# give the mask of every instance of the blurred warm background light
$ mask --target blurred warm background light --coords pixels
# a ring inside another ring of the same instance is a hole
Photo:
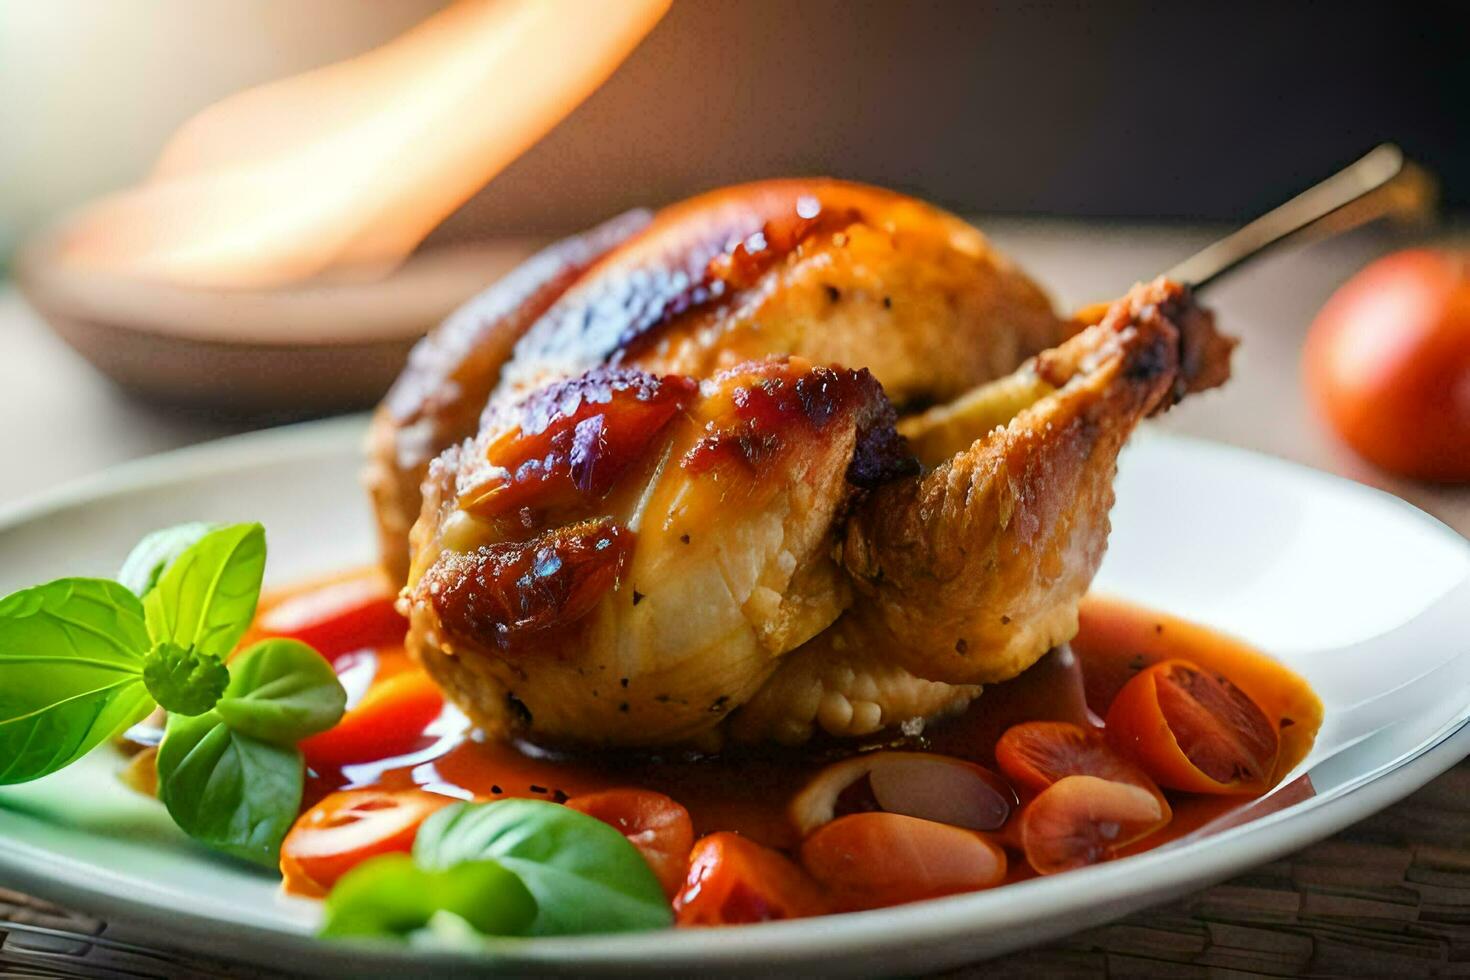
[[[187,118],[212,102],[245,88],[356,55],[399,34],[443,6],[443,0],[393,0],[365,5],[357,0],[312,0],[309,18],[297,0],[131,0],[47,0],[40,2],[0,2],[0,175],[0,263],[24,233],[63,210],[141,179],[171,133]]]
[[[382,272],[407,255],[444,218],[571,111],[607,77],[667,9],[669,0],[632,0],[588,6],[577,0],[460,0],[389,43],[359,57],[231,97],[190,120],[166,146],[147,183],[89,207],[61,242],[60,259],[77,265],[206,287],[271,287],[338,269]]]

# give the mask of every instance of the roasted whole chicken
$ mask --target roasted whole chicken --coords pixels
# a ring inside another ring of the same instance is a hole
[[[1117,454],[1138,421],[1228,377],[1231,346],[1182,286],[1163,280],[1137,287],[1097,317],[1059,318],[1044,293],[963,221],[904,195],[832,180],[764,181],[711,193],[652,214],[632,213],[545,251],[454,316],[421,344],[374,420],[368,481],[378,510],[386,568],[402,581],[412,651],[451,697],[488,733],[568,746],[717,745],[722,738],[799,743],[820,732],[845,738],[916,726],[970,704],[985,684],[1013,677],[1077,631],[1077,607],[1104,554]]]

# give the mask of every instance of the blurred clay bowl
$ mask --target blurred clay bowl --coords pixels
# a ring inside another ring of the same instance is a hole
[[[301,416],[364,408],[375,404],[395,378],[414,342],[462,303],[515,267],[533,251],[536,243],[518,240],[425,247],[384,278],[368,281],[320,281],[261,291],[194,288],[77,268],[58,259],[58,247],[66,231],[62,223],[32,238],[18,253],[13,273],[22,293],[53,330],[88,361],[122,387],[152,401],[236,416]]]

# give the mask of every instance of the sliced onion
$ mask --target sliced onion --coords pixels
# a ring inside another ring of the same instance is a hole
[[[974,830],[995,830],[1004,825],[1017,800],[1005,779],[978,764],[948,756],[918,752],[880,751],[847,759],[822,769],[792,801],[789,818],[802,837],[838,816],[839,798],[866,778],[876,809]]]

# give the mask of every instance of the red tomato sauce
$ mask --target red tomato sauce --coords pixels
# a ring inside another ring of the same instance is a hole
[[[1185,660],[1243,690],[1277,729],[1280,743],[1271,783],[1272,787],[1308,753],[1322,720],[1321,704],[1302,679],[1246,644],[1204,627],[1103,596],[1089,596],[1082,605],[1080,632],[1069,646],[1053,650],[1018,678],[989,687],[961,716],[931,725],[922,735],[863,742],[818,741],[799,750],[739,748],[718,756],[695,758],[676,751],[559,755],[529,745],[494,743],[476,734],[451,704],[432,721],[402,735],[400,750],[386,757],[347,764],[310,764],[305,807],[336,791],[350,789],[423,790],[461,799],[537,798],[555,802],[608,789],[637,787],[665,794],[689,810],[696,838],[729,830],[794,857],[802,842],[787,813],[790,801],[822,767],[866,749],[887,748],[946,754],[996,770],[996,742],[1012,725],[1034,721],[1069,722],[1096,733],[1119,691],[1148,667],[1167,660]],[[1137,853],[1188,835],[1215,832],[1312,796],[1310,781],[1304,775],[1264,800],[1258,795],[1212,795],[1162,790],[1173,815],[1166,827],[1115,851],[1115,856]],[[349,692],[348,714],[371,701],[369,691],[386,679],[418,669],[404,652],[401,628],[379,633],[379,645],[331,656]],[[259,618],[268,623],[271,610],[325,584],[317,580],[264,597]],[[1004,878],[1008,882],[1035,876],[1025,857],[1015,853]],[[993,838],[1015,848],[1016,836],[1009,825]],[[1020,792],[1023,807],[1034,793]]]

